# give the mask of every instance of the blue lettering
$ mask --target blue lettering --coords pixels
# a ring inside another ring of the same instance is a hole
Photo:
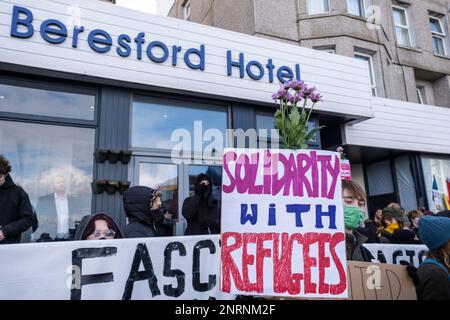
[[[264,68],[262,64],[257,61],[255,61],[253,60],[248,63],[246,67],[246,71],[247,73],[250,77],[251,78],[255,80],[261,80],[264,76]],[[257,67],[259,69],[259,73],[257,74],[253,73],[252,69],[250,69],[254,66]]]
[[[336,206],[334,205],[329,205],[329,211],[327,212],[322,211],[322,205],[316,205],[316,228],[320,229],[323,228],[322,219],[323,216],[328,216],[330,221],[329,225],[329,229],[337,229],[336,224]]]
[[[118,54],[122,57],[128,57],[131,53],[131,48],[129,44],[127,44],[131,42],[131,37],[125,34],[121,34],[118,38],[118,44],[119,46],[116,50]]]
[[[146,41],[144,40],[145,34],[144,32],[140,32],[134,40],[136,42],[137,46],[137,59],[141,60],[142,58],[142,44]]]
[[[286,66],[283,66],[279,68],[277,72],[277,76],[280,82],[283,83],[293,80],[293,76],[294,77],[292,69]]]
[[[50,20],[46,20],[41,24],[40,29],[40,33],[43,39],[48,42],[51,43],[55,44],[59,44],[65,41],[67,36],[67,29],[65,25],[61,22],[57,20],[53,19],[48,19]],[[54,35],[58,37],[51,37],[48,35]],[[55,25],[58,28],[54,28]]]
[[[112,44],[112,39],[110,35],[105,31],[100,29],[95,29],[90,32],[88,38],[88,43],[91,48],[95,51],[100,53],[104,53],[108,52],[111,48]],[[97,46],[99,45],[104,45],[102,46]]]
[[[174,45],[172,48],[172,65],[175,66],[177,65],[178,53],[181,52],[182,48],[181,46]]]
[[[239,56],[239,62],[236,62],[232,60],[232,54],[231,50],[228,50],[227,53],[227,72],[228,76],[231,76],[232,74],[232,67],[238,67],[240,71],[240,78],[244,78],[244,57],[243,53],[240,53]]]
[[[275,67],[273,64],[273,60],[272,59],[268,59],[268,62],[266,66],[268,68],[269,74],[269,82],[272,83],[274,82],[274,76],[273,72]]]
[[[241,225],[243,225],[248,221],[250,221],[251,224],[254,225],[256,224],[258,215],[257,210],[257,204],[252,204],[250,205],[251,209],[252,212],[249,214],[247,214],[248,209],[248,205],[246,204],[241,204],[241,217],[240,221]]]
[[[34,28],[32,24],[33,19],[33,15],[31,11],[23,7],[18,6],[14,6],[13,9],[11,28],[10,34],[12,37],[25,38],[29,38],[33,36],[34,32]],[[27,29],[27,31],[21,32],[18,29],[19,24]],[[25,15],[24,19],[20,19],[19,16],[21,14]]]
[[[149,44],[146,51],[147,51],[147,55],[150,59],[151,60],[156,63],[162,63],[166,61],[169,55],[169,51],[166,45],[163,43],[159,41],[154,41],[150,43]],[[163,54],[161,57],[157,57],[153,54],[152,50],[154,47],[158,47],[162,49],[163,50]]]
[[[295,213],[296,228],[297,227],[303,227],[301,216],[302,213],[307,212],[310,210],[310,205],[293,204],[291,205],[286,205],[286,212],[291,213]]]
[[[187,50],[184,56],[184,60],[187,66],[191,68],[192,69],[199,69],[203,71],[205,70],[205,46],[201,44],[200,49],[200,50],[193,48]],[[191,63],[190,56],[191,54],[197,55],[200,61],[196,64],[192,62]]]
[[[85,31],[84,26],[78,27],[79,26],[75,26],[73,32],[73,37],[72,46],[73,48],[77,48],[78,44],[78,35],[83,32]]]

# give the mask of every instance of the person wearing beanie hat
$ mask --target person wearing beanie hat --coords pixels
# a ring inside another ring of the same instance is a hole
[[[430,250],[427,255],[427,259],[421,264],[418,270],[419,282],[417,289],[417,295],[419,300],[450,300],[450,218],[438,216],[423,216],[419,222],[419,234],[422,241]]]

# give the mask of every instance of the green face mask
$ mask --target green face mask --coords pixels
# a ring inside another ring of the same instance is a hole
[[[363,220],[365,216],[364,211],[362,211],[359,207],[353,206],[345,206],[343,207],[344,211],[344,217],[345,227],[352,230],[358,227]]]

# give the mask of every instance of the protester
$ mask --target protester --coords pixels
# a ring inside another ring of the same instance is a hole
[[[438,216],[450,218],[450,210],[444,210],[439,212],[435,215]]]
[[[368,239],[366,243],[378,243],[379,241],[377,234],[380,230],[382,227],[382,209],[377,208],[374,213],[373,220],[367,219],[364,221],[364,225],[365,225],[362,229],[362,227],[357,228],[357,231],[361,233],[367,237]]]
[[[391,206],[383,209],[383,224],[384,226],[379,235],[380,239],[380,243],[407,244],[417,244],[421,242],[416,239],[415,233],[408,229],[403,229],[403,224],[409,221],[400,206]]]
[[[136,186],[128,189],[124,194],[123,199],[124,209],[129,221],[128,225],[124,228],[124,234],[126,238],[156,237],[161,236],[162,233],[159,228],[159,224],[164,220],[164,213],[162,209],[162,195],[159,190],[143,186]]]
[[[76,230],[74,240],[105,240],[118,239],[125,238],[122,231],[113,219],[106,214],[102,213],[99,213],[94,215],[88,215],[82,218],[82,219]]]
[[[425,216],[420,219],[419,224],[419,233],[420,237],[430,250],[427,255],[427,259],[422,263],[418,269],[419,283],[417,287],[417,295],[419,300],[450,300],[450,218],[439,216]]]
[[[12,169],[10,163],[4,156],[0,155],[0,244],[7,244],[20,243],[21,239],[21,234],[30,228],[33,224],[33,210],[27,193],[20,187],[15,184],[10,174]]]
[[[210,177],[204,173],[197,176],[194,186],[194,195],[185,199],[183,204],[182,211],[183,216],[187,219],[187,228],[184,235],[195,235],[216,234],[220,233],[220,217],[221,212],[220,201],[214,198],[212,191],[212,185]]]
[[[410,223],[411,221],[411,226],[408,228],[415,234],[417,241],[419,238],[419,228],[418,230],[419,222],[420,218],[424,215],[423,214],[421,211],[417,210],[413,210],[408,212],[408,216]]]
[[[368,249],[363,246],[363,243],[367,242],[368,237],[362,234],[356,230],[360,225],[363,220],[365,215],[364,213],[366,198],[365,192],[360,185],[353,181],[346,180],[342,180],[342,192],[346,238],[346,248],[347,260],[356,261],[364,261],[369,262],[373,260],[374,258]]]

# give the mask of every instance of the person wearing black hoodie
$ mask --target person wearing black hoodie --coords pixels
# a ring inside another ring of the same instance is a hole
[[[125,238],[159,237],[163,235],[160,229],[160,225],[164,219],[164,215],[162,207],[161,194],[159,190],[143,186],[136,186],[127,190],[124,194],[123,200],[125,212],[128,218],[129,222],[124,231]]]
[[[124,238],[123,232],[114,220],[106,214],[102,213],[96,213],[98,214],[84,216],[81,221],[77,228],[75,233],[74,240],[102,240],[119,239]]]
[[[210,177],[204,173],[197,176],[194,186],[194,195],[185,199],[183,204],[182,211],[183,216],[187,219],[187,228],[184,235],[195,235],[216,234],[220,234],[220,224],[221,212],[220,201],[214,198],[212,192],[212,185]]]
[[[27,193],[20,187],[16,185],[10,175],[11,167],[8,160],[0,154],[0,244],[7,244],[20,243],[21,239],[21,234],[30,228],[33,223],[33,210]]]

